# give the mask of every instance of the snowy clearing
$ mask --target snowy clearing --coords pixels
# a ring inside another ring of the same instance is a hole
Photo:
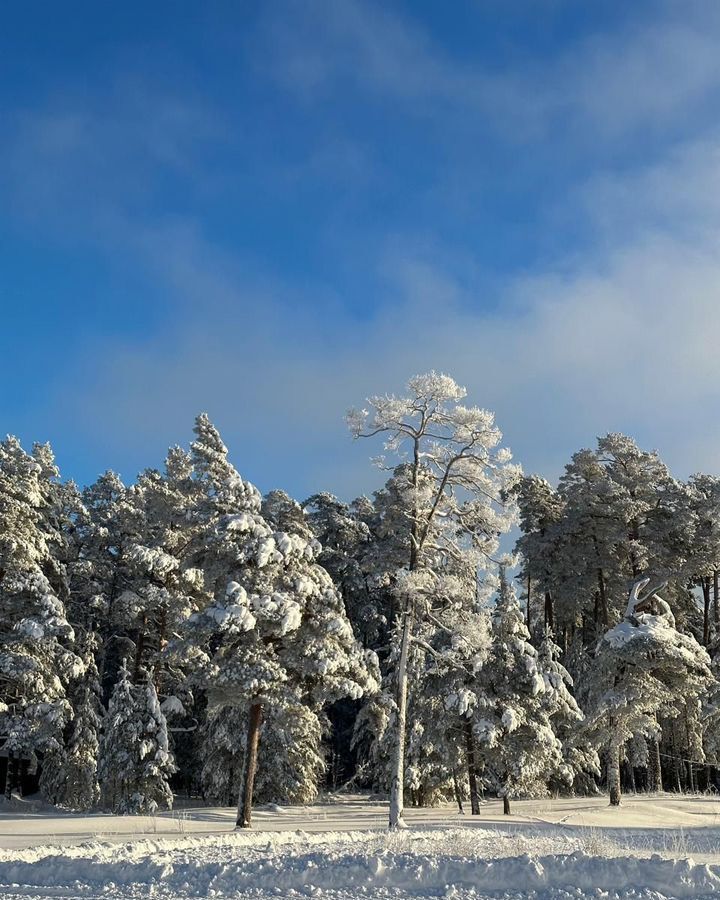
[[[412,828],[389,836],[383,830],[388,807],[356,796],[310,807],[258,809],[255,832],[233,833],[234,810],[224,808],[194,808],[155,817],[81,816],[61,815],[38,806],[34,811],[12,810],[0,814],[0,891],[7,898],[133,898],[151,895],[160,898],[210,897],[221,898],[309,897],[348,900],[363,897],[536,898],[678,898],[720,896],[720,800],[669,796],[629,798],[619,811],[608,808],[606,797],[518,802],[509,821],[496,800],[484,804],[481,817],[461,816],[452,808],[407,811]]]

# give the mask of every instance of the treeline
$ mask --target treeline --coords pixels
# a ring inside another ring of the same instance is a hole
[[[452,798],[477,812],[483,790],[510,798],[559,791],[595,791],[605,785],[618,803],[622,781],[630,787],[694,789],[712,787],[717,754],[717,682],[714,666],[720,560],[720,480],[705,475],[678,483],[659,459],[622,435],[610,435],[572,457],[557,488],[513,465],[490,412],[463,404],[465,392],[449,377],[432,373],[411,379],[405,396],[370,397],[367,408],[347,416],[353,436],[383,440],[388,481],[374,496],[347,504],[325,492],[298,503],[279,490],[262,497],[232,466],[221,437],[206,416],[198,416],[190,449],[170,448],[163,471],[146,470],[128,487],[111,471],[83,490],[61,480],[48,444],[25,451],[14,437],[0,443],[0,728],[7,797],[34,771],[45,799],[68,809],[104,808],[127,814],[168,808],[176,790],[222,805],[239,801],[238,826],[250,825],[252,802],[310,802],[323,787],[354,786],[390,795],[390,826],[401,825],[405,799],[420,806]],[[520,522],[517,558],[499,557],[501,537]],[[641,583],[645,573],[664,586],[659,595]]]

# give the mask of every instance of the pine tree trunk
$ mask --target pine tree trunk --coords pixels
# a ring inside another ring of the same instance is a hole
[[[673,762],[675,775],[676,789],[679,793],[683,793],[682,774],[682,765],[678,753],[677,742],[674,733],[674,728],[673,733],[672,749],[674,758]]]
[[[620,746],[612,739],[608,749],[607,768],[607,779],[609,795],[609,801],[611,806],[619,806],[621,801],[620,766]]]
[[[404,827],[403,813],[404,803],[404,760],[406,733],[408,681],[407,668],[410,642],[413,623],[411,601],[409,597],[404,601],[403,620],[400,655],[397,670],[396,696],[397,714],[396,726],[397,730],[392,763],[392,774],[390,792],[389,829],[394,830]]]
[[[550,591],[546,591],[545,594],[544,619],[544,625],[552,630],[554,627],[554,611],[552,595]]]
[[[531,578],[528,572],[527,583],[527,593],[526,616],[526,621],[527,627],[530,632],[531,628]]]
[[[663,791],[662,773],[659,743],[658,738],[651,739],[650,752],[650,761],[652,776],[652,787],[654,791],[659,792]]]
[[[7,758],[7,763],[5,785],[5,800],[10,801],[12,796],[12,792],[14,785],[14,753],[9,750]]]
[[[603,568],[598,568],[598,585],[600,605],[599,612],[602,626],[607,628],[609,624],[609,613]]]
[[[158,625],[158,648],[161,652],[165,647],[167,643],[166,639],[167,625],[167,608],[164,604],[161,608]]]
[[[140,670],[142,663],[142,659],[144,651],[145,641],[145,633],[147,618],[144,613],[141,618],[140,625],[138,629],[136,643],[136,652],[132,680],[136,683],[139,679]]]
[[[251,828],[252,806],[255,775],[256,775],[259,738],[263,714],[262,703],[253,703],[250,708],[242,781],[239,799],[236,828]]]
[[[507,793],[503,793],[503,815],[509,815],[511,814],[509,797]]]
[[[720,573],[716,568],[713,572],[713,619],[716,626],[720,624]]]
[[[463,804],[459,785],[458,780],[457,772],[453,770],[453,783],[454,795],[458,806],[458,810],[460,814],[464,814]]]
[[[477,784],[474,744],[471,721],[465,718],[464,724],[468,773],[471,807],[471,815],[480,815],[480,808]]]
[[[703,644],[707,647],[709,643],[710,633],[710,577],[702,577],[701,583],[703,598]]]

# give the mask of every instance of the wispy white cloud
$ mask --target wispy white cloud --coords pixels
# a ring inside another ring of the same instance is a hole
[[[642,21],[630,15],[626,26],[578,40],[559,55],[521,58],[509,53],[506,62],[463,61],[449,55],[434,35],[413,20],[384,5],[349,0],[332,3],[302,2],[279,14],[268,10],[262,63],[289,88],[309,100],[322,99],[351,85],[386,101],[400,102],[402,115],[451,114],[522,140],[554,135],[560,141],[607,142],[650,128],[664,129],[682,119],[687,125],[702,104],[719,98],[720,66],[717,44],[720,33],[720,10],[711,4],[654,4]],[[543,11],[535,9],[529,15],[543,15]]]
[[[223,138],[223,124],[216,110],[195,96],[155,86],[146,81],[128,75],[95,86],[95,91],[65,85],[41,105],[8,111],[0,131],[0,177],[6,201],[12,203],[14,212],[45,226],[59,225],[88,235],[126,213],[140,215],[150,206],[156,191],[169,178],[185,178],[197,188],[206,171],[198,163],[199,150]]]

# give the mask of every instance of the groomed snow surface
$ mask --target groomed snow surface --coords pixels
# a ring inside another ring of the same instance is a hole
[[[16,900],[60,898],[253,898],[315,898],[319,900],[342,900],[433,897],[556,900],[563,898],[602,898],[606,900],[720,897],[720,798],[662,796],[627,798],[621,810],[611,810],[605,797],[516,802],[512,819],[503,818],[498,801],[484,803],[481,817],[461,816],[451,806],[438,810],[408,810],[409,829],[392,835],[385,834],[386,806],[361,797],[337,797],[315,807],[258,809],[253,832],[233,832],[233,809],[190,808],[154,817],[72,816],[22,801],[0,810],[0,897]]]

